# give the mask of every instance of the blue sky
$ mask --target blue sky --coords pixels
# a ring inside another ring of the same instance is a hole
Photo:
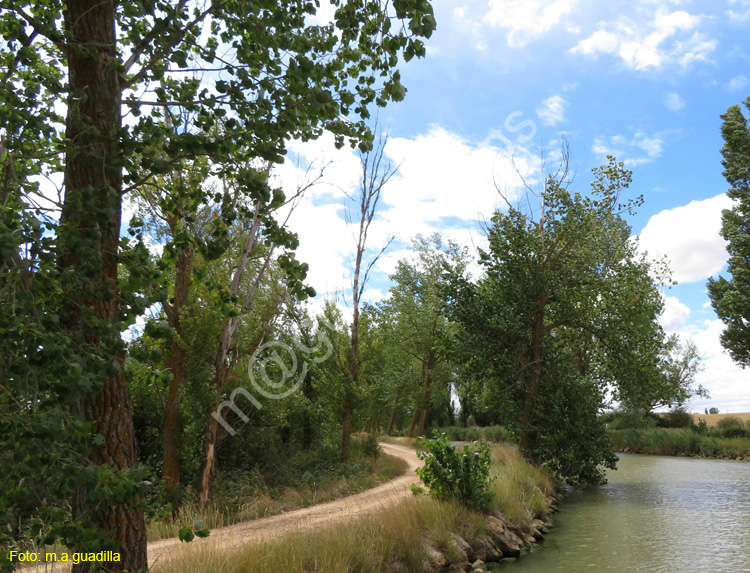
[[[398,236],[388,255],[380,261],[366,292],[370,301],[382,298],[388,290],[388,276],[415,234],[437,232],[472,248],[483,243],[479,221],[501,205],[495,184],[512,194],[520,183],[510,161],[531,178],[538,172],[538,150],[544,148],[553,159],[563,133],[570,143],[576,188],[586,190],[591,179],[590,170],[611,153],[633,170],[632,195],[644,194],[646,202],[630,223],[646,251],[667,256],[679,285],[665,291],[666,309],[661,321],[666,330],[692,338],[707,357],[699,381],[710,391],[711,400],[691,403],[695,412],[714,405],[724,412],[750,411],[750,375],[734,365],[718,344],[721,324],[707,303],[705,280],[725,268],[726,254],[719,231],[721,210],[729,207],[721,164],[720,115],[750,94],[750,0],[707,2],[642,0],[609,2],[586,0],[434,0],[438,29],[428,43],[427,58],[402,66],[403,81],[408,90],[405,101],[381,111],[379,119],[390,137],[385,153],[402,168],[385,191],[383,207],[368,244],[378,250],[392,233]],[[292,226],[301,236],[300,258],[311,265],[309,281],[323,297],[346,291],[351,279],[352,228],[343,219],[346,190],[356,189],[359,161],[349,150],[335,150],[329,137],[311,144],[294,144],[291,156],[301,161],[328,162],[323,184],[313,187],[292,217]],[[301,176],[291,161],[276,173],[281,185],[293,185]],[[332,14],[326,6],[319,18],[324,21]]]

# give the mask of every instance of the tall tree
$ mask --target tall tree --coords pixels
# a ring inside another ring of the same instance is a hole
[[[50,288],[51,267],[38,261],[55,253],[60,294],[27,297],[29,316],[55,317],[34,323],[46,340],[45,350],[57,349],[69,369],[66,388],[44,375],[47,410],[25,409],[13,413],[44,428],[72,428],[70,416],[85,423],[77,426],[80,439],[88,432],[89,465],[78,463],[76,476],[87,478],[75,494],[73,526],[68,516],[50,514],[48,540],[58,538],[80,549],[86,524],[94,523],[97,537],[107,537],[120,549],[122,560],[105,564],[112,571],[146,566],[143,511],[131,505],[141,489],[129,470],[135,465],[135,447],[128,395],[120,375],[124,353],[120,333],[144,306],[143,294],[156,278],[143,263],[143,245],[120,250],[120,227],[123,196],[170,170],[185,157],[213,157],[214,175],[234,172],[235,166],[259,158],[280,163],[289,138],[312,139],[329,129],[341,144],[350,136],[367,150],[373,138],[366,126],[368,107],[402,99],[405,93],[396,64],[426,53],[420,38],[429,37],[436,25],[428,0],[386,2],[338,1],[334,22],[323,27],[305,24],[317,7],[305,0],[276,3],[233,0],[196,5],[185,0],[123,3],[49,0],[43,4],[2,0],[0,16],[2,35],[0,94],[3,188],[3,228],[8,230],[3,280],[9,280],[2,302],[15,317],[21,308],[13,297],[16,288]],[[0,403],[7,410],[29,401],[27,377],[43,370],[26,348],[31,332],[17,320],[3,334],[24,344],[8,346],[15,371]],[[24,211],[33,207],[37,175],[64,174],[59,225],[53,218],[46,221],[53,245]],[[162,114],[165,106],[196,113],[191,126],[166,126]],[[20,446],[18,423],[1,440],[14,451]],[[100,487],[113,467],[123,479],[116,487]],[[9,475],[40,474],[20,461],[9,470]],[[68,478],[53,483],[61,495],[71,485]],[[49,417],[57,399],[64,406],[61,417]],[[212,70],[215,81],[210,85],[202,81],[201,72]],[[123,124],[121,106],[126,105],[133,120]],[[118,275],[118,263],[128,266],[127,279]],[[11,497],[23,494],[15,487],[1,492]],[[250,194],[258,189],[251,178],[244,186]],[[160,141],[167,154],[151,153]],[[64,123],[55,109],[66,108]]]
[[[722,345],[728,350],[734,361],[744,368],[750,365],[750,231],[750,146],[750,129],[747,118],[740,105],[732,105],[723,116],[722,135],[725,143],[722,149],[724,176],[731,186],[727,194],[735,203],[734,208],[723,211],[721,234],[727,241],[729,279],[721,276],[717,279],[710,278],[708,282],[708,292],[713,308],[726,327],[721,336]],[[744,101],[744,108],[750,113],[750,97]]]
[[[361,298],[367,283],[371,269],[393,239],[388,240],[377,255],[368,262],[364,260],[369,231],[374,218],[385,186],[398,169],[390,164],[384,156],[387,137],[381,136],[374,148],[361,154],[361,165],[362,173],[358,195],[356,199],[357,208],[356,213],[358,217],[352,284],[352,316],[351,337],[344,395],[341,455],[343,462],[349,459],[349,445],[352,426],[352,419],[355,403],[355,395],[359,374],[359,330]]]
[[[520,447],[526,456],[551,468],[562,477],[575,482],[599,482],[603,475],[600,465],[612,467],[615,462],[603,427],[595,418],[603,404],[607,387],[618,385],[616,365],[627,356],[627,349],[653,341],[647,334],[659,325],[655,323],[663,304],[649,273],[652,267],[646,259],[637,255],[628,225],[620,212],[632,212],[642,199],[621,202],[620,194],[630,184],[630,172],[611,157],[608,164],[594,170],[595,177],[590,196],[568,191],[566,163],[557,174],[546,177],[540,190],[528,188],[530,195],[524,203],[535,208],[524,211],[509,204],[508,213],[496,212],[488,228],[488,249],[479,253],[487,275],[476,285],[459,280],[452,308],[464,326],[461,336],[464,347],[474,355],[468,359],[476,376],[502,397],[510,420],[520,433]],[[640,352],[657,352],[659,348],[646,346]]]
[[[392,342],[402,350],[405,357],[416,362],[419,379],[420,394],[410,430],[411,435],[416,425],[417,436],[423,435],[429,418],[431,401],[435,382],[450,384],[450,367],[442,368],[446,358],[440,347],[442,340],[452,335],[453,326],[443,313],[443,299],[445,277],[451,274],[464,275],[468,254],[452,242],[445,248],[440,236],[436,234],[428,238],[418,235],[413,241],[412,249],[415,255],[412,261],[405,259],[398,262],[396,270],[390,278],[394,283],[390,290],[390,297],[379,304],[382,315],[389,324]],[[396,398],[400,397],[398,386],[391,417],[395,412]]]

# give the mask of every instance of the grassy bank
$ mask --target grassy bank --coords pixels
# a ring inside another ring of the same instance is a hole
[[[487,516],[470,510],[454,502],[439,502],[428,496],[419,496],[344,525],[328,527],[276,541],[250,545],[237,552],[228,553],[209,545],[193,548],[185,555],[153,568],[154,573],[174,573],[189,570],[196,573],[241,572],[358,572],[407,571],[416,573],[429,570],[430,546],[450,556],[453,533],[471,543],[487,533]],[[493,511],[502,513],[517,525],[526,526],[536,518],[544,519],[549,509],[549,497],[554,490],[552,481],[538,469],[528,464],[513,450],[495,447],[493,471],[497,477],[493,485],[496,493]]]
[[[224,476],[216,490],[213,501],[202,510],[192,498],[182,505],[177,515],[173,518],[156,521],[150,524],[147,533],[149,542],[177,536],[180,527],[192,527],[197,518],[205,527],[212,529],[271,515],[336,499],[372,488],[402,474],[407,466],[405,461],[391,456],[381,455],[371,458],[363,458],[355,465],[351,475],[343,476],[332,474],[308,472],[302,479],[304,483],[296,487],[268,488],[257,475],[242,475]]]
[[[649,428],[647,429],[627,429],[611,430],[610,435],[614,448],[619,451],[628,451],[634,453],[669,455],[696,456],[729,459],[750,459],[750,439],[745,437],[725,437],[713,435],[703,435],[693,429],[661,428]]]

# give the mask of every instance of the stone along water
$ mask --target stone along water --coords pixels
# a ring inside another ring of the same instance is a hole
[[[621,454],[618,470],[608,472],[608,485],[570,493],[563,500],[560,513],[554,516],[555,529],[547,537],[542,549],[502,568],[516,572],[577,573],[584,571],[698,573],[750,572],[750,462]]]

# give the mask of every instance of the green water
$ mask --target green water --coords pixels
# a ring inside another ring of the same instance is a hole
[[[568,493],[561,505],[561,511],[553,517],[555,528],[547,537],[542,549],[502,568],[513,572],[574,573],[590,571],[623,572],[715,573],[750,572],[750,462],[621,454],[617,471],[609,472],[607,486]]]

